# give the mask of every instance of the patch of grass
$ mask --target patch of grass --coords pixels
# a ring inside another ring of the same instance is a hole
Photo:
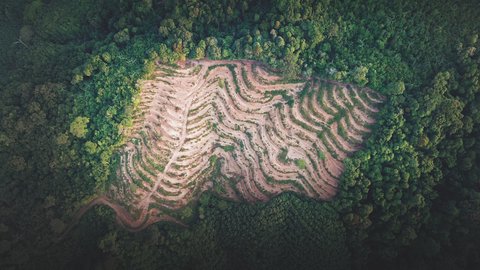
[[[227,152],[231,152],[234,151],[235,147],[232,145],[224,145],[226,146],[221,146],[222,149]]]
[[[218,159],[219,158],[215,155],[212,155],[209,159],[210,164],[211,166],[216,164],[216,163]]]
[[[290,95],[288,94],[286,90],[271,90],[273,91],[268,91],[264,93],[265,98],[266,97],[270,97],[278,95],[282,96],[282,97],[290,107],[292,107],[294,103],[294,98]]]
[[[244,145],[243,141],[239,139],[239,142],[238,140],[240,148],[243,150],[244,149]]]
[[[139,144],[140,146],[140,139],[136,138],[132,138],[131,141],[132,143],[138,146]]]
[[[288,154],[288,149],[286,148],[282,148],[279,154],[278,153],[278,158],[282,163],[286,163],[285,164],[290,162],[290,158],[289,160],[287,156]]]
[[[245,133],[249,139],[251,141],[253,137],[253,136],[249,131],[245,131]]]
[[[218,86],[223,89],[225,88],[225,83],[224,79],[220,78],[218,80]]]
[[[317,157],[321,160],[325,160],[325,154],[321,151],[318,149],[316,149]]]
[[[305,169],[306,165],[306,161],[302,159],[295,159],[295,165],[300,169]]]
[[[129,186],[131,191],[134,193],[136,192],[138,187],[133,183],[130,183]]]
[[[339,124],[337,127],[337,131],[340,136],[348,141],[349,139],[347,135],[346,131],[343,127],[343,126]]]

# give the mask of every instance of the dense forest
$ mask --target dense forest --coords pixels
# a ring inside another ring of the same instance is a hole
[[[480,2],[473,0],[342,1],[244,0],[78,0],[3,0],[0,4],[0,156],[0,269],[378,269],[471,269],[480,264],[480,104]],[[115,179],[116,149],[126,141],[123,135],[130,126],[139,91],[137,80],[150,76],[157,62],[173,65],[184,59],[215,59],[250,59],[260,61],[292,78],[315,76],[372,88],[387,97],[372,133],[361,149],[346,160],[338,194],[333,200],[320,202],[289,193],[282,194],[267,203],[247,204],[231,202],[206,193],[185,209],[189,227],[159,223],[133,234],[118,226],[112,209],[99,206],[88,212],[67,234],[63,234],[79,207],[107,189]]]

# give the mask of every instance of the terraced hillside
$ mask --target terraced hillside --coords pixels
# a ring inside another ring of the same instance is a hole
[[[142,95],[131,139],[123,148],[118,173],[120,180],[113,190],[115,199],[141,211],[144,219],[147,211],[181,208],[204,191],[209,189],[229,199],[249,202],[264,201],[284,191],[294,191],[316,199],[329,199],[335,194],[339,178],[343,170],[342,162],[347,156],[361,147],[362,141],[370,130],[377,108],[383,97],[369,89],[360,89],[347,85],[315,79],[299,83],[290,83],[255,62],[245,61],[188,61],[185,68],[175,69],[159,65],[154,79],[141,82]]]

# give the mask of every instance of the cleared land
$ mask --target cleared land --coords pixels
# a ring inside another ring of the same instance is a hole
[[[305,82],[286,82],[279,74],[275,74],[256,62],[246,61],[204,61],[188,61],[185,67],[177,69],[159,65],[154,79],[141,82],[142,93],[130,139],[122,150],[118,176],[120,180],[109,193],[112,200],[102,197],[88,205],[83,211],[96,204],[106,204],[115,210],[119,222],[132,230],[144,228],[148,224],[169,218],[162,214],[168,209],[173,210],[182,208],[206,190],[212,190],[221,196],[234,200],[251,202],[264,201],[282,192],[289,191],[297,192],[313,198],[326,200],[335,195],[339,178],[343,170],[343,160],[350,154],[359,149],[364,138],[373,122],[378,105],[384,98],[370,89],[359,89],[352,86],[313,78]],[[132,216],[112,201],[122,202],[132,212]]]
[[[314,79],[300,83],[283,83],[279,74],[273,74],[255,63],[247,61],[202,61],[186,63],[188,67],[179,69],[159,66],[154,79],[141,82],[142,94],[132,138],[123,149],[119,174],[124,185],[115,192],[121,200],[144,210],[150,206],[173,209],[181,208],[206,189],[213,189],[216,193],[233,200],[264,201],[284,191],[298,192],[314,198],[329,199],[335,194],[339,176],[343,170],[342,160],[360,147],[365,134],[369,132],[368,126],[374,123],[373,114],[378,111],[376,105],[384,99],[373,91]]]

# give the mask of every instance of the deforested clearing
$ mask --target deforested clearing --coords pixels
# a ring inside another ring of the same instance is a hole
[[[121,202],[140,215],[139,220],[166,210],[180,209],[199,196],[203,191],[210,190],[219,195],[232,200],[252,202],[265,201],[283,192],[293,191],[315,199],[328,200],[334,196],[344,167],[342,161],[359,148],[375,121],[374,116],[384,97],[371,90],[314,78],[291,82],[282,78],[281,74],[274,74],[255,61],[219,61],[203,60],[187,62],[181,69],[159,65],[154,74],[154,78],[140,82],[141,92],[140,103],[136,110],[134,125],[129,140],[121,150],[116,182],[109,193],[112,200]]]

